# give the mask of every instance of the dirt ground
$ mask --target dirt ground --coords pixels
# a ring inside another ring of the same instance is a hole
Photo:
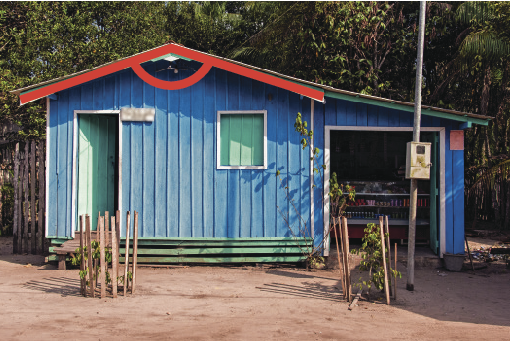
[[[374,302],[360,301],[353,311],[348,310],[348,304],[342,301],[338,271],[326,270],[312,271],[290,266],[200,266],[160,268],[140,268],[138,272],[137,292],[127,297],[100,299],[84,298],[79,295],[79,270],[58,271],[54,265],[44,264],[43,257],[26,255],[14,257],[10,238],[0,238],[0,340],[170,340],[338,340],[342,339],[371,340],[504,340],[510,338],[510,274],[503,264],[494,264],[473,274],[469,272],[450,272],[433,268],[416,270],[414,293],[406,290],[405,267],[399,264],[403,277],[398,284],[397,301],[388,306],[378,299]],[[360,273],[354,272],[352,276],[355,280]]]

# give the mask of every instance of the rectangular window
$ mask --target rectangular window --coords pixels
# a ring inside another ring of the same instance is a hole
[[[217,169],[267,169],[267,164],[266,159],[267,111],[261,110],[259,111],[218,111],[218,139],[217,144],[218,152]]]

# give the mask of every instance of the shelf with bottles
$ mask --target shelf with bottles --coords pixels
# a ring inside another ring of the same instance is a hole
[[[356,198],[354,202],[350,201],[347,203],[348,207],[377,207],[400,208],[405,208],[410,206],[410,199],[402,198],[404,199],[396,198],[386,198],[375,200],[376,199]],[[417,207],[420,208],[429,207],[430,203],[430,199],[426,197],[424,198],[417,198]]]
[[[348,218],[347,220],[349,225],[365,225],[370,223],[379,224],[379,219],[365,218]],[[395,219],[389,218],[389,224],[393,226],[396,225],[409,225],[409,220],[407,219]],[[429,220],[427,219],[417,219],[416,221],[416,225],[419,226],[424,226],[429,225]]]
[[[361,207],[356,207],[353,209],[347,207],[345,213],[344,211],[344,216],[349,219],[374,219],[378,221],[379,216],[388,216],[388,220],[403,220],[408,221],[409,217],[409,213],[408,210],[396,209],[391,210],[383,209],[385,210],[377,209],[361,210]],[[416,214],[417,218],[421,220],[428,221],[430,217],[430,210],[418,209]]]

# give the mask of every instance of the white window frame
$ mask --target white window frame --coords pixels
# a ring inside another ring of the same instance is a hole
[[[229,111],[217,111],[217,120],[216,124],[217,128],[216,140],[217,154],[217,169],[267,169],[267,110],[233,110]],[[242,114],[264,114],[264,126],[263,149],[263,157],[264,161],[262,166],[224,166],[220,164],[221,156],[220,154],[221,152],[220,138],[221,134],[221,115],[225,114],[235,115]]]

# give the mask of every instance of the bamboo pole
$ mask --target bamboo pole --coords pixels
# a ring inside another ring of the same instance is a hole
[[[89,278],[90,296],[94,298],[95,296],[95,286],[94,273],[92,255],[93,251],[92,250],[92,240],[91,233],[90,218],[87,214],[86,217],[86,244],[88,256],[88,268]]]
[[[14,180],[13,178],[14,195],[13,230],[13,253],[18,255],[19,251],[19,238],[22,238],[19,234],[20,229],[19,228],[18,215],[20,214],[19,210],[18,201],[19,177],[19,143],[16,143],[15,147],[14,166]]]
[[[338,235],[335,227],[336,225],[336,218],[333,217],[333,223],[334,227],[333,227],[335,235],[336,246],[337,250],[337,256],[340,273],[341,280],[342,284],[342,292],[344,299],[346,298],[345,283],[344,273],[343,269],[343,265],[341,261],[339,244],[338,240],[338,236],[340,233],[340,231],[338,231]],[[339,220],[339,224],[338,228],[340,229],[340,217]]]
[[[31,231],[31,254],[37,254],[36,243],[36,214],[35,204],[36,182],[37,177],[36,174],[36,163],[35,156],[36,158],[35,147],[35,140],[31,140],[31,149],[30,154],[31,156],[30,161],[31,165],[30,176],[30,217],[31,223],[30,222]]]
[[[345,265],[346,281],[346,286],[348,297],[348,302],[351,303],[352,290],[351,283],[350,275],[349,252],[349,238],[347,220],[345,217],[342,217],[343,239],[343,243],[344,243],[343,247],[344,251],[343,253],[345,261]]]
[[[86,267],[85,263],[84,250],[84,216],[82,216],[84,215],[80,216],[80,254],[81,258],[80,267],[80,271],[84,271]],[[86,297],[86,279],[85,277],[81,278],[80,276],[81,280],[80,282],[81,294]]]
[[[124,296],[126,296],[129,282],[128,278],[129,260],[129,250],[130,244],[129,240],[130,220],[130,211],[127,211],[126,226],[126,231],[125,252],[125,259],[124,280],[124,285],[123,290]]]
[[[113,216],[111,217],[112,235],[112,289],[112,294],[113,298],[117,298],[117,285],[118,267],[118,263],[119,259],[118,254],[118,246],[116,240],[117,240],[116,233],[116,227],[115,229],[116,224],[115,217]]]
[[[380,233],[382,253],[383,257],[382,258],[383,262],[384,276],[384,285],[386,300],[387,304],[390,305],[390,300],[388,282],[388,274],[386,260],[385,244],[384,229],[384,225],[383,218],[381,215],[379,218]]]
[[[134,210],[134,223],[133,246],[133,250],[132,271],[132,276],[133,274],[131,289],[131,293],[132,295],[135,291],[136,279],[137,261],[138,239],[138,212]]]
[[[99,233],[99,237],[100,259],[100,274],[101,294],[102,299],[106,297],[106,275],[105,252],[105,217],[99,216],[99,227],[98,225]]]
[[[388,267],[389,277],[388,275],[389,281],[389,290],[390,290],[389,294],[392,295],[392,276],[391,267],[392,263],[391,252],[390,244],[389,229],[388,217],[389,216],[385,215],[385,233],[387,234],[386,239],[387,246],[388,262]]]

